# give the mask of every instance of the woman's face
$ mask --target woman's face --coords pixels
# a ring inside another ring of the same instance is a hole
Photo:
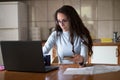
[[[59,25],[63,31],[69,31],[69,22],[67,18],[67,16],[62,13],[57,13],[57,20]]]

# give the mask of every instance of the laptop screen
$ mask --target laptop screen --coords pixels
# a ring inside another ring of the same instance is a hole
[[[40,41],[1,41],[1,47],[3,59],[3,63],[5,67],[6,70],[10,70],[21,71],[31,71],[36,72],[34,71],[39,72],[44,71],[45,64],[44,63],[43,55],[42,50],[42,46]]]

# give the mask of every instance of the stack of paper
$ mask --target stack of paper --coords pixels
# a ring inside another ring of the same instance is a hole
[[[110,72],[120,71],[120,66],[112,66],[100,65],[96,65],[91,67],[77,68],[67,68],[64,72],[63,74],[66,75],[71,75],[78,74],[76,75],[80,74],[87,75],[94,74],[98,74]]]

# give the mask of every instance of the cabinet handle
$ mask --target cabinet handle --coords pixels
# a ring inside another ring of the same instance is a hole
[[[120,56],[119,55],[118,52],[118,48],[116,48],[116,57]]]

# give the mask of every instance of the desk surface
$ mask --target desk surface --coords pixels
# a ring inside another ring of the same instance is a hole
[[[43,73],[37,73],[25,72],[21,72],[7,71],[0,71],[0,80],[120,80],[120,71],[116,72],[105,73],[101,74],[89,75],[63,75],[64,70],[68,67],[78,67],[78,65],[60,65],[60,66],[59,70],[51,71],[53,72]]]

